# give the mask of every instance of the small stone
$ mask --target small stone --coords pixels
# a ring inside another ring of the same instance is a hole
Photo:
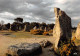
[[[47,40],[44,40],[40,42],[40,45],[45,48],[46,47],[50,46],[51,45],[53,44],[51,42]]]

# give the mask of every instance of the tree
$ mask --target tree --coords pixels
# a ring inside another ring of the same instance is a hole
[[[45,28],[46,27],[47,27],[46,23],[42,22],[40,25],[40,27],[43,31]]]
[[[30,23],[29,22],[25,22],[22,24],[26,25],[30,25]]]
[[[19,31],[23,29],[24,28],[23,25],[23,18],[19,17],[17,17],[17,18],[13,20],[15,21],[12,26],[17,30],[14,31]],[[13,30],[14,30],[14,29],[13,28]]]
[[[48,24],[48,28],[53,29],[54,28],[54,24],[52,23],[53,24]]]
[[[40,24],[36,22],[32,22],[30,25],[30,29],[32,29],[36,26],[38,29]]]
[[[18,23],[23,23],[23,18],[17,17],[17,18],[13,20]]]
[[[8,23],[5,25],[7,28],[8,29],[10,29],[10,23]]]
[[[40,26],[46,27],[46,23],[42,22],[42,24]]]

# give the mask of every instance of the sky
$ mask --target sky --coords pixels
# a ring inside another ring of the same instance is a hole
[[[2,21],[2,20],[6,23],[13,23],[15,18],[20,17],[24,19],[24,22],[41,22],[39,23],[44,22],[48,24],[51,23],[55,23],[54,6],[55,7],[57,7],[66,12],[67,15],[71,17],[72,21],[72,25],[74,26],[78,26],[77,25],[80,21],[80,0],[0,0],[0,21]]]

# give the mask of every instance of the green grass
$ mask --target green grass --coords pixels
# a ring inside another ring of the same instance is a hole
[[[17,31],[19,32],[7,31],[0,31],[0,34],[3,35],[10,37],[19,38],[41,38],[50,37],[50,36],[38,35],[34,35],[29,32]]]

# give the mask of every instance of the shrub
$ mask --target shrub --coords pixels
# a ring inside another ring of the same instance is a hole
[[[47,32],[52,33],[53,33],[53,30],[50,30]]]
[[[49,35],[49,33],[48,32],[44,32],[43,35]]]
[[[75,41],[76,39],[76,37],[74,37],[73,36],[72,41]]]
[[[43,30],[39,30],[35,29],[37,30],[30,30],[31,34],[38,35],[42,35],[44,31]]]
[[[77,49],[73,41],[74,40],[70,41],[68,41],[70,42],[66,44],[64,43],[61,44],[61,48],[60,46],[59,49],[60,56],[74,56],[73,53],[77,52]]]

